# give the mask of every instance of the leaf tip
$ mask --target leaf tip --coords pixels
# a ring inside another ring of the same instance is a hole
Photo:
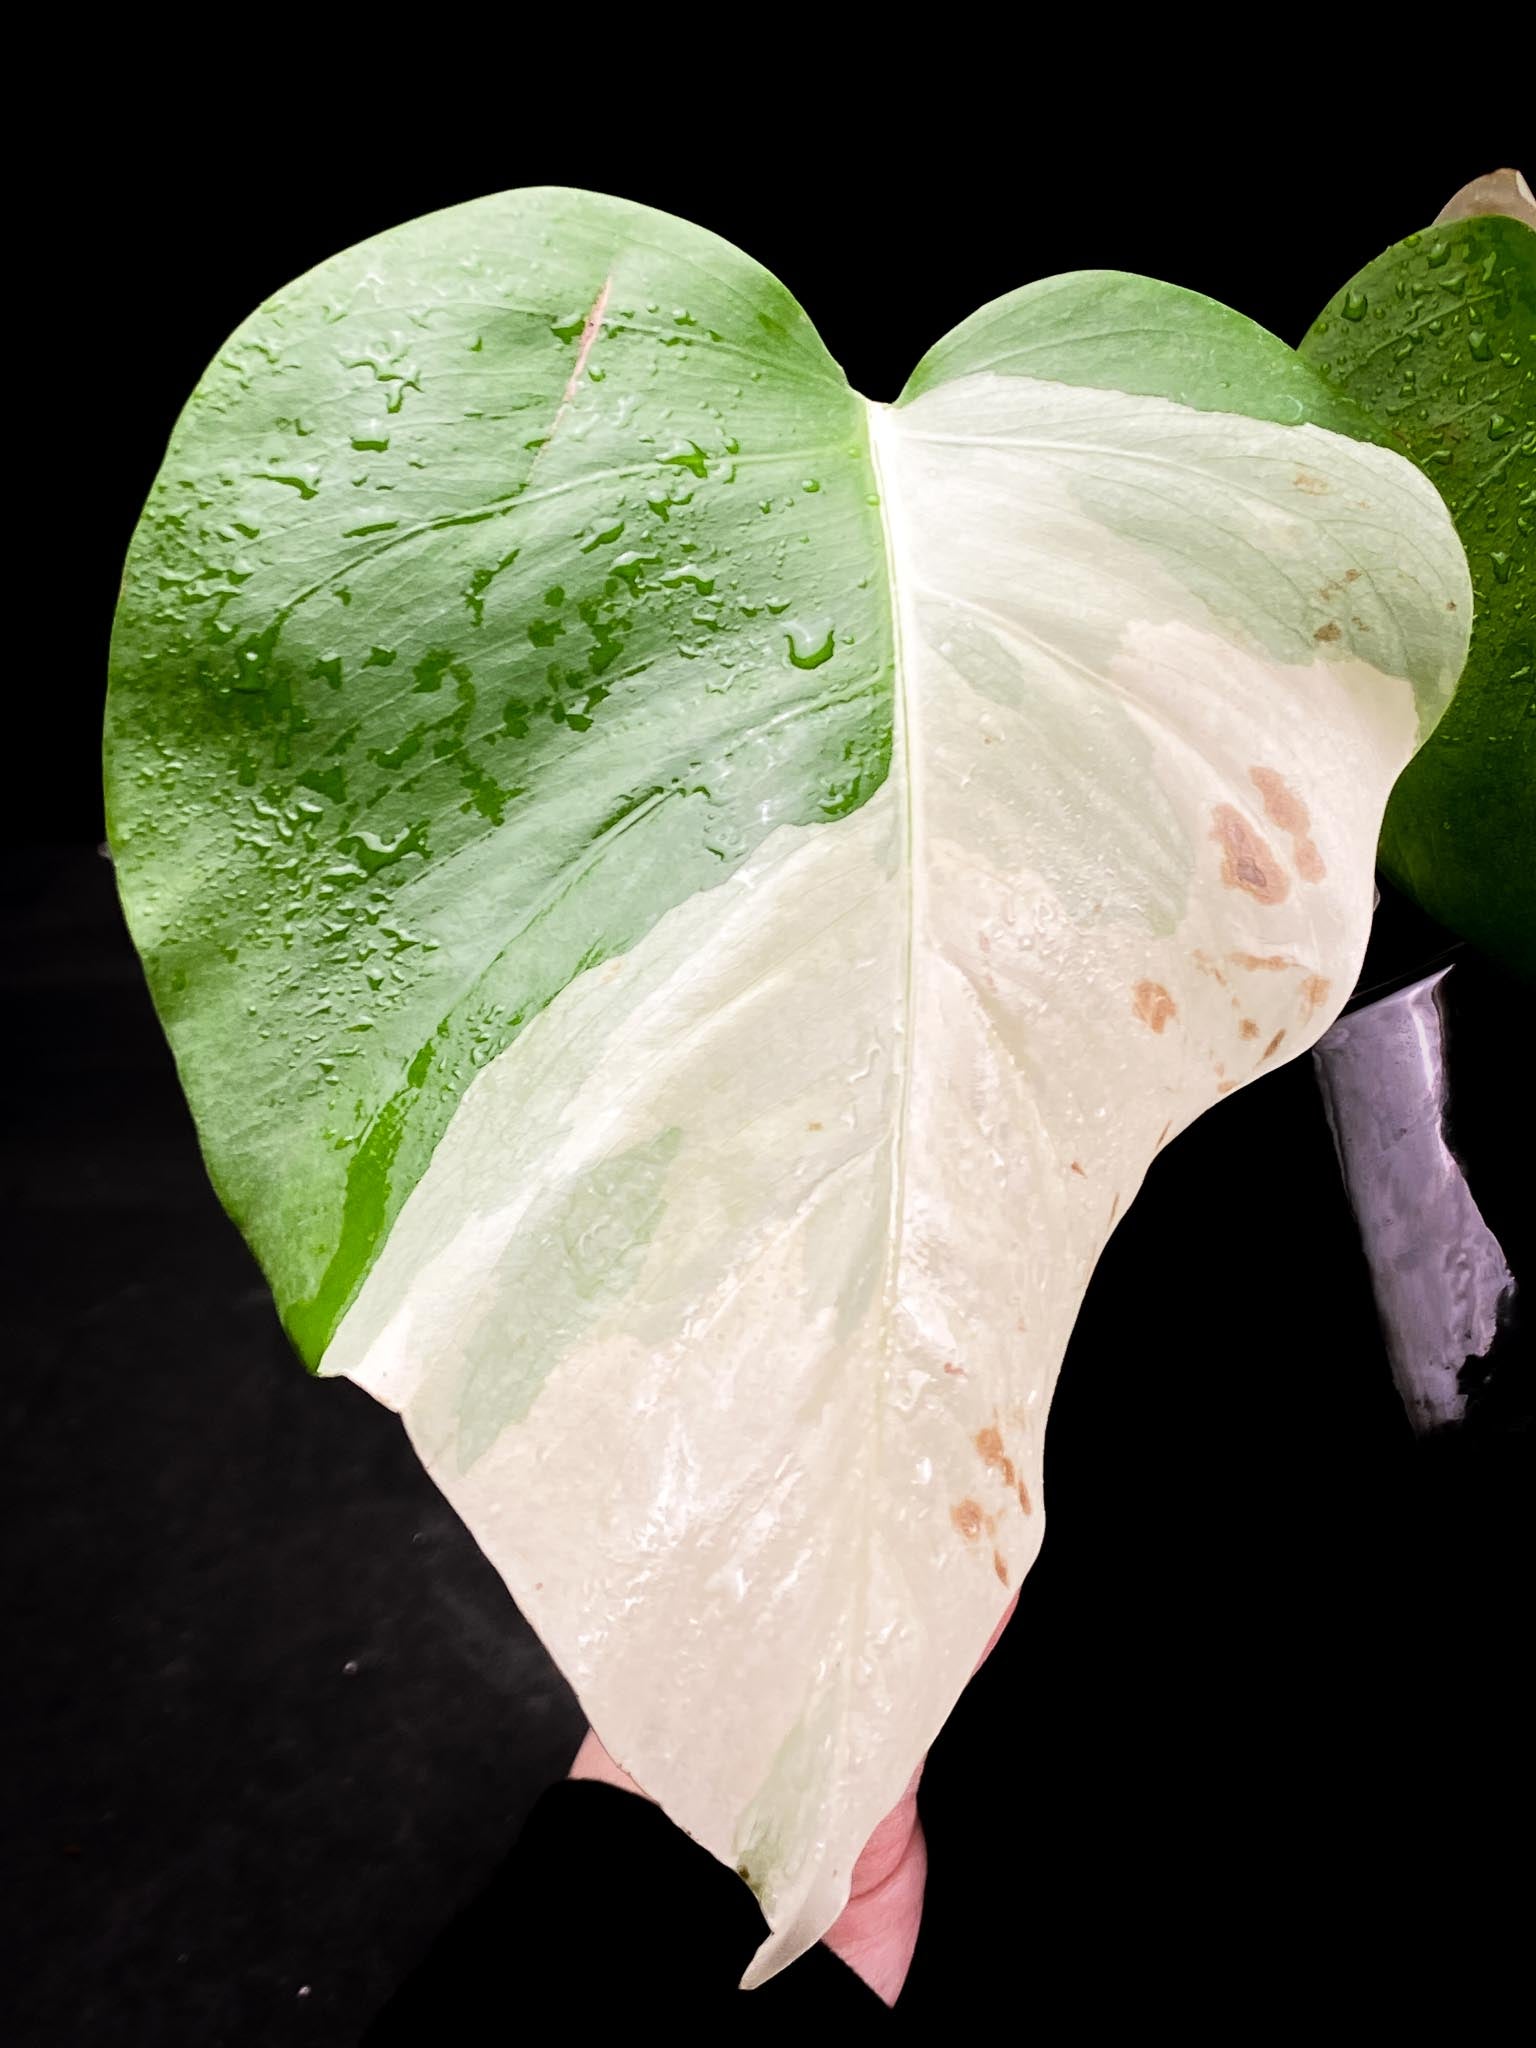
[[[1473,179],[1454,194],[1436,217],[1436,225],[1487,215],[1501,215],[1518,220],[1536,231],[1536,199],[1527,180],[1517,168],[1506,167]]]

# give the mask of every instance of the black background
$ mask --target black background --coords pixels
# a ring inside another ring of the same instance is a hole
[[[1393,146],[1319,107],[1247,141],[1196,122],[1180,155],[1161,128],[1035,128],[1043,85],[1000,108],[936,53],[922,62],[949,128],[898,145],[878,119],[829,118],[860,103],[860,73],[777,82],[759,114],[722,116],[686,61],[626,125],[592,92],[454,117],[423,102],[407,130],[309,108],[281,63],[260,106],[213,114],[138,103],[93,132],[93,203],[60,210],[30,296],[73,458],[53,465],[71,536],[39,572],[53,599],[36,672],[47,734],[7,811],[7,1015],[22,1028],[5,1133],[11,1359],[5,1372],[10,1762],[20,1794],[3,1902],[24,2039],[132,2044],[351,2043],[434,1935],[488,1881],[540,1786],[562,1771],[581,1730],[576,1705],[384,1412],[347,1384],[309,1383],[284,1346],[259,1276],[214,1201],[101,861],[96,731],[120,560],[177,411],[217,345],[262,296],[338,248],[412,215],[519,182],[586,183],[691,216],[745,247],[787,281],[858,388],[890,398],[927,345],[981,302],[1032,277],[1083,265],[1145,270],[1225,299],[1293,341],[1350,272],[1512,151],[1512,134]],[[961,2021],[997,2001],[1016,2023],[1213,2024],[1244,2038],[1282,2014],[1360,2025],[1445,1990],[1470,2014],[1512,1958],[1508,1863],[1529,1856],[1515,1808],[1528,1440],[1504,1432],[1418,1445],[1401,1418],[1307,1060],[1240,1094],[1170,1148],[1100,1263],[1050,1422],[1048,1542],[1008,1634],[934,1751],[925,1794],[935,1912]],[[1453,974],[1461,1148],[1519,1271],[1535,1272],[1520,1187],[1530,1140],[1526,995],[1471,959]],[[508,1930],[506,2032],[537,1969]],[[1437,941],[1404,916],[1387,933],[1394,968]]]

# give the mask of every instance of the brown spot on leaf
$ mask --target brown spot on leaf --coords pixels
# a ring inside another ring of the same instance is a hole
[[[943,1367],[945,1374],[957,1377],[967,1377],[965,1369],[954,1362],[945,1361]]]
[[[1155,981],[1145,980],[1135,985],[1132,1013],[1155,1034],[1161,1035],[1169,1020],[1177,1015],[1176,1004],[1165,987]]]
[[[1017,1488],[1017,1495],[1022,1512],[1027,1515],[1033,1513],[1033,1504],[1026,1484],[1020,1479]]]
[[[1218,1086],[1218,1094],[1223,1095],[1234,1090],[1240,1085],[1239,1081],[1231,1078],[1220,1082]]]
[[[994,1548],[993,1555],[993,1568],[998,1578],[1005,1587],[1011,1583],[1007,1565],[1000,1552]]]
[[[1447,601],[1445,608],[1448,612],[1452,612],[1456,611],[1458,605],[1453,601]]]
[[[1108,1218],[1108,1222],[1112,1225],[1117,1214],[1121,1195],[1117,1189],[1113,1195]]]
[[[951,1521],[958,1533],[967,1541],[974,1541],[981,1535],[983,1516],[979,1503],[967,1497],[951,1509]]]
[[[1255,1020],[1246,1017],[1241,1020],[1239,1028],[1241,1037],[1248,1041],[1258,1037],[1259,1027]]]
[[[810,1121],[806,1127],[809,1132],[820,1132],[823,1128],[823,1124],[819,1121]]]
[[[1197,948],[1192,951],[1191,958],[1199,970],[1217,981],[1219,985],[1226,986],[1227,979],[1221,969],[1206,952]]]
[[[1298,471],[1293,480],[1293,487],[1310,495],[1318,496],[1328,494],[1331,488],[1327,480],[1316,475],[1305,471]]]
[[[1277,770],[1264,766],[1254,766],[1249,769],[1250,779],[1260,793],[1266,815],[1272,823],[1292,836],[1308,834],[1310,828],[1310,814],[1304,802],[1293,790]]]
[[[1296,965],[1288,956],[1275,955],[1261,956],[1250,953],[1239,952],[1230,954],[1228,958],[1234,963],[1250,971],[1279,971]]]
[[[1326,1001],[1331,990],[1331,983],[1328,978],[1317,975],[1310,975],[1303,981],[1300,992],[1305,1006],[1304,1015],[1309,1018],[1321,1004]]]
[[[1171,1119],[1166,1122],[1158,1138],[1157,1143],[1159,1148],[1166,1139],[1171,1127]]]
[[[1250,778],[1259,790],[1268,820],[1292,837],[1294,858],[1300,878],[1310,883],[1320,882],[1326,874],[1325,866],[1310,835],[1310,813],[1305,803],[1276,770],[1261,765],[1250,768]]]
[[[1313,637],[1316,642],[1329,643],[1341,639],[1341,629],[1336,622],[1329,621],[1315,630]]]
[[[1272,906],[1284,902],[1289,892],[1289,879],[1268,845],[1234,806],[1220,803],[1212,811],[1212,837],[1223,850],[1222,879],[1224,886],[1245,891],[1261,904]]]
[[[1000,1475],[1006,1485],[1012,1488],[1016,1482],[1016,1474],[1012,1461],[1006,1455],[1001,1434],[995,1426],[989,1426],[978,1433],[973,1440],[976,1449],[985,1464]]]
[[[1285,1031],[1283,1028],[1276,1032],[1266,1047],[1262,1056],[1265,1061],[1271,1058],[1278,1049],[1285,1037]]]
[[[1086,1177],[1085,1170],[1078,1161],[1074,1160],[1070,1163],[1070,1170],[1080,1177]]]
[[[1358,568],[1352,567],[1343,571],[1343,580],[1347,583],[1358,581],[1362,573]]]

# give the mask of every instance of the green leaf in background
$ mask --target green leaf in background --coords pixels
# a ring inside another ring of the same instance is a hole
[[[1295,353],[1233,312],[1152,281],[1089,272],[1017,291],[942,340],[893,406],[855,394],[783,286],[713,235],[618,200],[545,190],[503,195],[387,233],[297,281],[240,329],[191,398],[132,547],[114,642],[107,740],[108,815],[123,898],[221,1193],[256,1249],[303,1355],[400,1409],[420,1454],[559,1661],[609,1750],[682,1826],[750,1881],[772,1926],[751,1981],[791,1961],[837,1917],[857,1851],[907,1783],[1039,1546],[1043,1427],[1054,1379],[1095,1259],[1161,1145],[1218,1098],[1307,1047],[1339,1012],[1365,949],[1378,827],[1391,782],[1446,703],[1464,655],[1470,591],[1456,532],[1433,488]]]
[[[1399,782],[1387,811],[1379,857],[1386,873],[1435,918],[1536,979],[1536,206],[1517,172],[1481,178],[1451,202],[1436,225],[1399,243],[1360,272],[1331,303],[1301,344],[1301,353],[1380,424],[1388,444],[1413,457],[1435,482],[1454,517],[1472,569],[1475,608],[1472,647],[1454,707]]]

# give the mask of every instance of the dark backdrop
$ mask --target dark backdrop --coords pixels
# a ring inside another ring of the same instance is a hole
[[[792,287],[859,388],[888,398],[929,343],[982,301],[1035,276],[1083,265],[1147,270],[1227,300],[1292,340],[1351,271],[1512,150],[1511,134],[1386,151],[1323,105],[1248,140],[1198,124],[1181,156],[1160,126],[1048,139],[1018,107],[977,109],[935,55],[926,82],[951,125],[899,144],[874,116],[852,142],[829,134],[858,79],[776,84],[759,120],[722,116],[689,71],[627,128],[588,95],[532,116],[526,91],[472,125],[416,107],[409,132],[304,111],[279,65],[263,110],[136,102],[94,133],[96,196],[58,214],[28,333],[58,375],[48,426],[76,449],[47,468],[69,518],[34,678],[46,729],[7,811],[7,1016],[23,1030],[5,1129],[10,1341],[5,1390],[10,1762],[20,1794],[3,1905],[24,2039],[132,2044],[350,2043],[433,1936],[489,1879],[541,1785],[563,1770],[581,1729],[573,1700],[385,1413],[345,1383],[309,1383],[284,1346],[258,1274],[216,1206],[101,861],[96,741],[107,637],[122,555],[176,412],[224,336],[264,294],[336,249],[411,215],[518,182],[587,183],[692,216],[752,251]],[[1307,1061],[1236,1097],[1170,1148],[1104,1256],[1074,1341],[1049,1431],[1050,1534],[1009,1633],[936,1749],[925,1791],[936,1921],[952,1951],[957,2019],[998,1997],[1015,2017],[1218,2024],[1242,2038],[1299,2002],[1317,2024],[1364,2022],[1433,1985],[1474,2001],[1507,1959],[1506,1849],[1514,1818],[1525,1445],[1509,1432],[1416,1445],[1399,1411]],[[1473,961],[1455,974],[1463,1142],[1486,1205],[1531,1273],[1520,1186],[1530,1135],[1522,996]],[[1438,942],[1405,916],[1386,934],[1395,967]],[[528,1966],[508,1931],[508,2033]]]

